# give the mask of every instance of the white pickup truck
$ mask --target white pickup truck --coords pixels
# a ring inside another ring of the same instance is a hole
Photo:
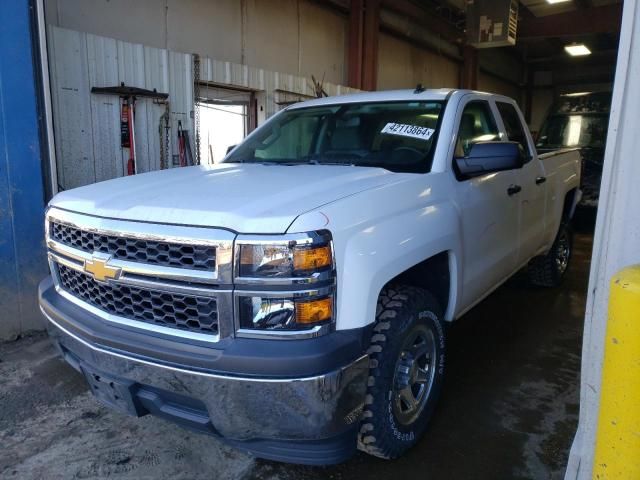
[[[220,438],[259,457],[306,464],[328,464],[344,461],[358,448],[379,457],[396,458],[417,442],[424,431],[440,392],[445,371],[446,327],[521,269],[526,269],[534,286],[555,286],[562,280],[571,256],[570,218],[580,197],[580,155],[570,149],[539,157],[515,101],[502,96],[470,91],[417,89],[319,99],[293,105],[274,116],[230,152],[222,164],[167,170],[117,179],[60,193],[51,202],[46,215],[46,242],[52,275],[41,283],[39,296],[52,339],[67,362],[83,373],[99,401],[132,415],[154,414]]]

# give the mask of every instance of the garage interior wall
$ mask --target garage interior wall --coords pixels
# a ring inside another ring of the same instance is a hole
[[[308,77],[312,74],[329,82],[340,84],[346,83],[345,73],[348,23],[347,17],[306,0],[134,0],[45,0],[46,18],[47,24],[176,52],[194,53],[224,61]]]
[[[51,83],[59,189],[68,189],[125,175],[128,155],[120,146],[120,101],[118,97],[90,94],[91,86],[101,87],[119,85],[122,81],[127,85],[169,93],[171,127],[169,164],[177,152],[176,134],[178,121],[189,131],[191,146],[195,148],[192,113],[194,81],[192,55],[61,28],[49,26],[48,30]],[[276,72],[206,57],[200,57],[200,81],[240,87],[260,92],[258,103],[259,117],[266,118],[279,110],[281,103],[291,99],[310,98],[314,95],[312,84],[307,77]],[[166,108],[148,99],[139,99],[136,105],[136,148],[138,173],[160,169],[160,119]],[[339,95],[355,91],[350,88],[325,82],[324,88],[329,95]]]
[[[443,87],[458,88],[460,76],[460,64],[445,57],[385,33],[380,33],[379,42],[378,71],[378,89],[383,90],[403,88],[414,88],[418,83],[422,83],[425,88],[439,88]]]
[[[347,84],[348,15],[319,5],[309,0],[217,0],[213,1],[193,0],[137,0],[133,3],[125,0],[45,0],[47,24],[177,52],[196,53],[215,59],[306,77],[313,75],[335,84]],[[378,60],[378,89],[410,88],[419,83],[432,88],[445,87],[456,88],[460,86],[460,62],[452,60],[432,49],[421,46],[419,41],[401,40],[385,33],[380,33]],[[430,34],[424,28],[410,22],[403,28],[417,36]],[[384,17],[391,22],[395,17],[387,12]],[[456,46],[450,45],[450,49],[457,50]]]
[[[533,132],[539,132],[546,117],[556,97],[556,94],[552,88],[534,88],[532,92],[532,102],[531,119],[529,123],[530,130]]]
[[[191,148],[195,151],[193,132],[193,53],[200,55],[200,81],[220,86],[238,87],[256,92],[258,124],[277,111],[284,103],[314,97],[310,76],[324,80],[324,88],[330,96],[355,91],[341,85],[346,83],[348,16],[306,0],[184,0],[136,0],[44,0],[48,29],[51,78],[59,188],[67,189],[124,175],[128,153],[120,147],[119,98],[91,95],[90,88],[124,84],[169,93],[171,125],[169,165],[175,162],[177,121],[189,132]],[[404,39],[380,31],[377,64],[378,78],[377,89],[412,88],[420,82],[427,88],[459,87],[462,63],[443,53],[457,47],[436,42],[438,47],[427,48],[418,41],[419,34],[432,41],[419,25],[410,30],[417,40]],[[136,143],[138,172],[146,172],[160,168],[160,140],[159,123],[165,107],[145,98],[136,104]],[[506,94],[521,102],[521,90],[516,83],[522,71],[507,51],[481,51],[480,65],[487,72],[504,65],[504,71],[492,76],[480,71],[478,89]],[[385,15],[386,22],[392,22],[393,16]]]
[[[525,66],[523,62],[515,53],[511,47],[498,47],[494,48],[479,49],[478,54],[479,69],[478,76],[478,90],[505,95],[516,100],[523,111],[525,106],[523,100],[524,88],[524,76]]]
[[[120,146],[120,100],[118,96],[91,94],[91,87],[117,86],[123,81],[126,85],[169,93],[172,133],[170,141],[172,154],[177,154],[177,143],[174,138],[179,119],[184,128],[192,132],[193,74],[189,55],[69,30],[51,27],[48,33],[50,76],[58,168],[58,188],[64,190],[125,175],[128,155]],[[160,169],[160,119],[166,108],[148,99],[139,98],[136,104],[135,115],[135,138],[137,171],[141,173]]]
[[[507,96],[516,100],[522,108],[522,89],[518,86],[505,80],[496,77],[490,74],[480,71],[478,75],[478,90],[488,92],[495,93]]]

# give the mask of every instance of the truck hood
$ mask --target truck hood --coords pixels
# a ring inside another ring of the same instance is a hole
[[[137,221],[226,228],[243,233],[284,233],[298,215],[348,196],[399,180],[406,175],[378,168],[322,165],[301,165],[289,166],[254,164],[221,164],[209,166],[198,166],[153,172],[106,181],[60,193],[50,203],[54,207],[95,216]]]

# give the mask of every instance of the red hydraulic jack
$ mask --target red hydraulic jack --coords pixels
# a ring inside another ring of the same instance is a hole
[[[108,87],[93,87],[90,92],[97,94],[118,95],[121,99],[121,147],[129,149],[129,158],[127,162],[127,175],[134,175],[137,169],[136,162],[135,139],[135,107],[137,98],[148,98],[160,100],[165,100],[170,96],[166,93],[160,93],[155,90],[150,90],[134,87],[128,87],[122,82],[120,86]]]
[[[190,144],[188,131],[182,128],[182,123],[179,119],[178,124],[178,139],[179,165],[182,167],[188,166],[192,166],[196,164]]]

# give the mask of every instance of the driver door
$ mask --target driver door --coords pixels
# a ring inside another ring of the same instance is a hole
[[[481,299],[485,294],[513,272],[516,267],[518,248],[518,230],[519,202],[516,194],[510,193],[510,188],[516,183],[517,171],[507,170],[465,179],[456,174],[456,194],[461,216],[463,263],[462,273],[463,277],[461,309],[465,310]],[[458,128],[454,156],[463,156],[467,154],[474,143],[500,140],[500,133],[496,122],[497,114],[494,104],[480,96],[470,95],[467,101],[461,104],[457,119]]]

